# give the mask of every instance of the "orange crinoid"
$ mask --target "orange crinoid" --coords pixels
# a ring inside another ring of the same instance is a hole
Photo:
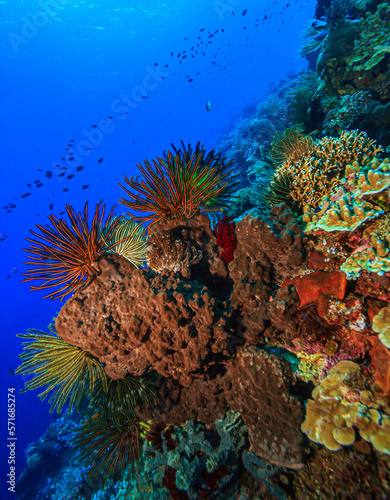
[[[226,205],[237,184],[235,183],[230,171],[231,161],[225,163],[226,158],[221,158],[221,154],[216,154],[214,150],[206,154],[205,150],[198,141],[194,151],[189,144],[187,150],[182,141],[182,149],[177,149],[172,145],[174,152],[168,151],[162,159],[158,157],[152,161],[153,165],[147,160],[144,161],[145,165],[137,165],[144,178],[139,182],[137,177],[129,179],[125,176],[127,187],[120,184],[130,199],[121,198],[119,201],[126,206],[138,212],[145,212],[149,215],[139,216],[133,216],[137,221],[145,223],[151,222],[153,224],[162,220],[166,221],[174,219],[181,221],[188,220],[201,210],[206,211],[213,211],[222,210]]]
[[[52,215],[48,217],[53,227],[37,225],[42,234],[30,231],[37,239],[26,238],[31,244],[29,248],[23,250],[29,253],[29,261],[24,263],[35,267],[22,275],[25,276],[24,282],[35,280],[46,280],[40,286],[31,286],[31,290],[40,290],[55,287],[61,287],[43,297],[58,298],[63,299],[66,295],[74,291],[80,284],[93,278],[98,273],[97,260],[100,255],[109,249],[105,243],[121,221],[123,217],[113,218],[113,207],[103,224],[105,205],[97,204],[90,227],[88,220],[88,202],[86,202],[83,213],[76,213],[70,204],[65,206],[70,221],[70,225],[64,220]]]

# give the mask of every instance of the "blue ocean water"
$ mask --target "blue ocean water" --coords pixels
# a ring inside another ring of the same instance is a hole
[[[28,284],[20,282],[26,255],[21,249],[27,246],[25,239],[37,224],[44,225],[50,212],[58,216],[67,202],[80,211],[88,199],[92,206],[102,198],[109,207],[122,195],[117,185],[123,177],[137,174],[136,163],[160,154],[172,144],[201,142],[210,150],[242,115],[246,107],[266,94],[268,86],[288,74],[305,68],[308,62],[298,57],[302,30],[313,17],[315,0],[287,2],[254,0],[140,1],[109,0],[101,1],[8,0],[0,2],[1,58],[1,138],[0,145],[1,181],[0,236],[6,235],[0,243],[1,319],[2,356],[1,371],[1,488],[5,488],[5,477],[9,469],[5,430],[7,425],[7,390],[16,388],[16,476],[22,471],[26,446],[41,436],[50,422],[49,405],[37,398],[37,391],[19,394],[24,380],[12,373],[19,364],[18,355],[21,351],[21,342],[15,335],[32,328],[44,330],[61,306],[60,301],[40,300],[44,293],[30,292]],[[68,165],[65,177],[57,177],[59,165]],[[67,149],[70,143],[77,152],[70,161]],[[213,104],[210,112],[205,109],[208,100]]]

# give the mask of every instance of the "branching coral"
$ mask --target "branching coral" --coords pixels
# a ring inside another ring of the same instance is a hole
[[[363,165],[367,165],[382,149],[374,140],[370,140],[364,132],[353,131],[342,133],[339,138],[325,137],[317,142],[312,150],[302,154],[298,160],[288,159],[275,171],[275,179],[288,174],[292,182],[291,197],[300,205],[316,208],[325,194],[329,196],[334,189],[341,185],[341,179],[346,166],[357,160]]]
[[[22,249],[29,253],[30,261],[24,263],[35,268],[22,274],[27,277],[22,281],[45,280],[40,286],[31,286],[31,290],[39,290],[61,286],[59,290],[52,292],[44,297],[57,298],[63,299],[66,295],[72,292],[83,283],[95,277],[98,272],[97,258],[112,247],[106,245],[106,241],[111,239],[121,222],[121,218],[113,219],[113,208],[104,223],[105,205],[97,204],[91,226],[89,226],[88,215],[88,201],[84,208],[84,212],[76,214],[74,210],[70,205],[65,205],[71,224],[53,215],[48,216],[53,228],[37,225],[42,234],[31,233],[42,241],[26,238],[31,244],[29,249]],[[101,236],[104,231],[105,237]]]
[[[16,374],[29,375],[33,374],[37,376],[25,383],[25,391],[47,386],[46,390],[38,396],[43,400],[53,390],[48,402],[52,404],[50,412],[57,408],[57,413],[60,413],[64,405],[68,404],[69,413],[73,407],[79,408],[87,395],[93,391],[98,382],[103,391],[107,391],[107,379],[103,367],[95,357],[76,346],[69,344],[58,336],[54,330],[49,333],[45,333],[38,330],[29,329],[28,333],[17,336],[28,341],[23,343],[24,351],[19,357],[23,360],[22,365],[16,370]]]
[[[236,186],[231,174],[230,169],[232,162],[228,162],[213,150],[206,155],[205,149],[198,143],[194,151],[189,144],[187,150],[182,143],[183,149],[176,150],[173,145],[174,153],[168,151],[165,157],[152,160],[153,166],[148,160],[144,161],[145,165],[137,165],[144,178],[141,182],[132,176],[130,180],[125,176],[127,187],[120,184],[130,199],[121,198],[119,202],[136,211],[150,214],[134,217],[141,222],[155,223],[161,220],[167,221],[173,219],[181,221],[191,218],[201,210],[206,211],[217,211],[225,208]]]

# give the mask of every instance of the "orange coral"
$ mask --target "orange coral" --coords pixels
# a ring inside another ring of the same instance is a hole
[[[314,208],[318,206],[323,195],[329,196],[333,189],[341,185],[341,180],[346,166],[359,159],[359,165],[366,165],[379,153],[383,151],[382,147],[377,145],[375,141],[368,138],[366,133],[355,131],[348,132],[344,131],[339,138],[325,137],[317,142],[312,150],[303,154],[299,159],[288,159],[275,171],[275,179],[287,174],[291,179],[291,198],[301,206],[307,205]]]

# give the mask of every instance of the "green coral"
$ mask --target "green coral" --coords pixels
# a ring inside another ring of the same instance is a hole
[[[310,216],[308,207],[305,207],[305,212],[303,217],[303,221],[308,223],[304,232],[309,232],[317,230],[323,230],[327,232],[338,231],[353,231],[359,226],[365,222],[378,216],[383,213],[383,210],[371,203],[364,200],[359,199],[358,194],[345,192],[344,188],[339,188],[336,195],[337,199],[324,197],[321,204],[319,213]]]
[[[360,35],[355,41],[353,53],[347,60],[347,66],[358,72],[371,70],[374,66],[378,65],[390,51],[390,3],[384,2],[378,6],[374,14],[368,12],[365,18],[361,23],[361,30]]]
[[[224,418],[215,422],[216,432],[207,430],[204,425],[190,420],[181,428],[175,428],[171,437],[177,445],[174,449],[169,449],[164,438],[160,450],[145,440],[144,445],[144,467],[135,478],[130,478],[133,499],[144,498],[146,491],[150,499],[166,499],[170,498],[163,482],[168,466],[175,470],[176,487],[180,490],[185,491],[187,498],[194,500],[199,498],[199,490],[197,489],[200,485],[212,495],[216,492],[211,490],[204,478],[209,474],[221,472],[221,476],[218,482],[218,488],[232,483],[232,479],[239,471],[241,453],[246,444],[246,427],[239,414],[229,410]],[[224,498],[236,498],[236,495],[229,496],[229,487],[225,492]]]
[[[369,272],[374,272],[381,276],[390,271],[390,257],[387,249],[383,246],[383,242],[381,242],[380,249],[368,247],[369,248],[364,248],[354,253],[341,265],[340,269],[346,274],[348,279],[359,277],[362,270]],[[386,250],[386,255],[382,256],[381,253]]]

